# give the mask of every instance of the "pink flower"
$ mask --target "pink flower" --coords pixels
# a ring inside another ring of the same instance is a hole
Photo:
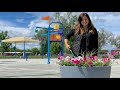
[[[60,56],[58,59],[61,61],[63,61],[64,60],[64,56]]]
[[[116,51],[112,51],[108,56],[109,58],[113,58],[118,52]]]
[[[110,53],[108,56],[108,58],[112,58],[114,56]]]
[[[87,60],[91,60],[93,58],[89,57],[86,57]]]
[[[73,65],[77,66],[81,66],[82,68],[82,66],[89,67],[95,66],[99,66],[103,65],[104,66],[108,66],[109,65],[111,61],[109,57],[107,58],[102,58],[102,62],[101,63],[101,59],[100,59],[96,56],[80,57],[82,56],[80,56],[73,58],[69,56],[60,56],[59,55],[57,64],[61,65],[70,66],[68,65],[75,66]],[[109,55],[111,55],[111,56],[115,53]]]
[[[115,51],[111,52],[112,55],[114,56],[118,53]]]
[[[76,59],[75,59],[71,61],[73,62],[72,63],[77,65],[80,64],[80,60]]]
[[[93,62],[90,60],[88,60],[88,65],[89,67],[93,65]]]
[[[109,63],[110,61],[110,59],[108,58],[103,58],[103,63],[106,64],[104,63]]]
[[[98,57],[97,56],[93,56],[93,61],[98,61]]]
[[[86,61],[88,59],[85,57],[84,56],[83,61]]]

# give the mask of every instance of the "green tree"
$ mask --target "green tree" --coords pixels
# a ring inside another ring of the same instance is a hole
[[[26,52],[31,52],[31,50],[29,49],[27,49]]]
[[[47,30],[44,28],[40,28],[40,29],[36,35],[34,37],[40,41],[40,53],[42,56],[43,59],[43,55],[47,53]],[[46,34],[44,37],[43,34]]]
[[[38,48],[32,48],[32,50],[31,50],[34,55],[38,55],[39,53],[39,52]]]
[[[12,44],[8,43],[1,42],[0,51],[2,52],[6,52],[10,51],[10,47],[11,45]],[[3,32],[5,31],[1,31],[0,34],[0,41],[5,39],[9,38],[8,33],[7,31]]]
[[[101,49],[102,47],[108,43],[109,43],[109,40],[113,37],[115,36],[110,32],[106,31],[102,28],[98,31],[98,46],[101,51]]]
[[[60,54],[58,53],[62,50],[61,49],[59,42],[52,42],[51,45],[50,50],[52,55],[53,54]]]
[[[61,22],[65,28],[64,34],[66,35],[66,32],[67,34],[70,30],[70,28],[71,30],[77,21],[77,17],[78,19],[77,15],[73,15],[73,12],[68,12],[64,13],[64,14],[60,12],[55,12],[57,13],[53,14],[52,21],[56,21],[56,20]]]
[[[43,57],[47,52],[47,46],[48,48],[47,44],[48,46],[47,42],[43,43],[43,42],[39,45],[41,45],[40,49],[40,53]]]
[[[113,37],[109,40],[110,44],[116,46],[116,48],[120,48],[120,36],[115,36],[117,37]]]
[[[64,36],[72,29],[73,29],[74,26],[77,21],[77,17],[78,19],[77,15],[73,15],[73,12],[67,12],[65,13],[57,12],[53,15],[52,20],[53,21],[60,21],[63,25],[65,29],[64,32]],[[69,41],[69,42],[72,46],[73,39],[72,37]],[[66,53],[68,53],[66,49],[67,48],[64,48]],[[61,26],[60,25],[60,27],[61,27]],[[63,36],[63,38],[64,38],[64,37]]]

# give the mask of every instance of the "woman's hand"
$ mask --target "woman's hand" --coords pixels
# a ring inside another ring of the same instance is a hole
[[[65,43],[65,47],[68,49],[66,50],[70,50],[70,45],[68,43],[68,39],[65,39],[64,41]]]
[[[67,50],[70,50],[70,45],[68,44],[64,45],[66,46]]]
[[[89,33],[94,34],[94,31],[93,30],[89,30]]]

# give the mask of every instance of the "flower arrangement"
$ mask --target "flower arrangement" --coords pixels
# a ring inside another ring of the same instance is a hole
[[[115,56],[116,54],[116,52],[111,52],[113,53],[108,54],[108,57],[101,58],[101,59],[97,57],[99,56],[93,56],[93,54],[91,53],[87,53],[85,57],[83,55],[81,56],[76,57],[66,56],[67,57],[61,56],[59,54],[58,58],[58,62],[57,63],[62,66],[74,66],[87,67],[91,67],[106,66],[111,66],[112,62],[111,58]]]

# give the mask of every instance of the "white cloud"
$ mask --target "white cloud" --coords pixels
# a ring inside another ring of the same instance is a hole
[[[28,29],[30,28],[24,28],[16,27],[12,27],[15,25],[9,22],[6,23],[6,21],[0,21],[0,31],[8,31],[8,35],[11,37],[15,37],[18,36],[16,37],[20,36],[31,37],[33,37],[34,33],[30,32],[32,31]],[[39,46],[38,42],[37,44],[33,43],[29,45],[29,44],[26,45],[26,49],[31,48],[35,47],[33,46],[38,47]],[[23,49],[23,44],[17,44],[17,48],[19,48]],[[14,45],[13,44],[13,46],[14,46]]]
[[[29,36],[30,30],[29,30],[26,28],[12,27],[9,26],[5,27],[6,26],[2,27],[0,25],[1,30],[4,31],[8,31],[8,33],[10,37],[19,36]]]
[[[95,25],[96,28],[101,29],[99,28],[104,28],[104,29],[109,31],[115,34],[116,35],[120,35],[119,29],[120,27],[119,20],[120,22],[120,13],[116,12],[89,12],[89,14],[91,18],[91,20],[92,20],[94,25]]]
[[[44,21],[37,19],[36,20],[32,20],[28,26],[29,28],[29,30],[34,31],[36,27],[46,27],[47,28],[49,26],[48,21]]]
[[[101,48],[107,50],[110,52],[110,51],[115,49],[117,48],[113,45],[107,44]]]
[[[24,28],[16,27],[16,25],[12,24],[14,23],[4,21],[0,21],[0,31],[8,31],[8,35],[11,37],[20,36],[31,36],[31,30],[30,32],[29,28]]]
[[[33,37],[34,33],[33,33],[27,28],[21,28],[15,27],[11,27],[7,26],[9,27],[5,27],[4,26],[3,31],[8,31],[8,35],[11,37],[25,36],[26,37]],[[26,47],[25,45],[26,49],[34,48],[32,47],[39,47],[39,43],[37,43],[37,46],[36,45],[35,43],[29,43],[31,44],[27,44]],[[17,48],[23,49],[23,44],[17,44]],[[1,28],[1,27],[0,26],[0,28]]]

